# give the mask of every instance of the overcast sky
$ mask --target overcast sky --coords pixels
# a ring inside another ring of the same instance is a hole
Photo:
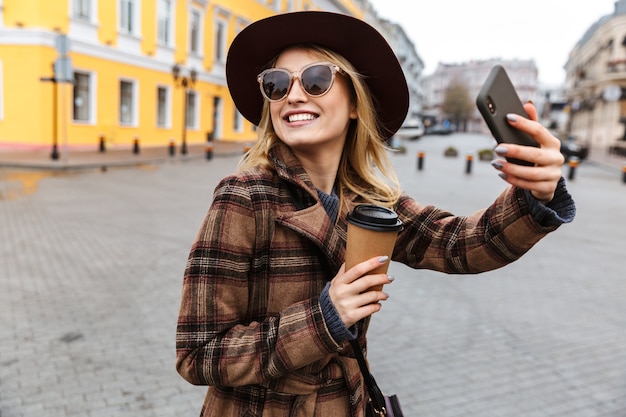
[[[539,71],[539,82],[557,85],[565,80],[564,66],[571,50],[589,27],[601,17],[613,13],[615,0],[527,0],[515,2],[503,0],[369,0],[380,16],[401,25],[414,44],[416,51],[425,64],[424,76],[432,74],[438,63],[460,63],[475,59],[501,58],[506,59],[534,59]]]

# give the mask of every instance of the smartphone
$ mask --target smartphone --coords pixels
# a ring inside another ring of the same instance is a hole
[[[508,143],[539,147],[538,143],[529,135],[509,125],[506,116],[509,112],[529,118],[518,95],[504,68],[500,65],[496,65],[491,70],[476,99],[476,104],[482,116],[489,128],[498,143]],[[522,165],[532,166],[533,164],[527,161],[511,158],[505,158],[510,162]]]

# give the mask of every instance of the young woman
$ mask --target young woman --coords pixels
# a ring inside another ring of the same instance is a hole
[[[345,271],[346,215],[359,203],[369,202],[395,209],[403,223],[392,259],[414,268],[427,268],[448,273],[477,273],[497,268],[516,260],[549,232],[573,219],[575,208],[561,177],[562,158],[557,140],[536,121],[537,113],[531,104],[524,106],[531,118],[509,115],[511,125],[532,135],[541,147],[500,145],[494,167],[509,185],[489,208],[461,218],[434,207],[421,205],[401,190],[387,155],[386,141],[398,130],[407,113],[408,91],[402,70],[391,48],[377,31],[362,21],[344,15],[322,12],[300,12],[274,16],[251,24],[235,38],[229,51],[226,71],[229,88],[239,111],[260,129],[258,143],[244,156],[238,173],[224,178],[215,189],[213,201],[193,244],[185,273],[177,333],[177,370],[189,383],[209,386],[201,416],[363,416],[367,395],[349,341],[356,338],[365,350],[368,318],[379,311],[387,294],[368,288],[393,281],[387,274],[369,274],[388,258],[377,256]],[[532,167],[508,164],[503,155],[534,162]]]

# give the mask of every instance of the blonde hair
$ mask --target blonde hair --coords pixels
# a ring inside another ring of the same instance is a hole
[[[354,192],[366,202],[392,208],[397,202],[401,193],[399,181],[388,156],[388,147],[380,131],[376,111],[371,93],[363,78],[348,60],[331,50],[315,45],[301,45],[297,47],[317,53],[321,59],[338,65],[349,80],[349,90],[357,112],[357,120],[351,120],[338,170],[336,182],[336,190],[340,199],[340,205],[344,204],[343,196],[346,190]],[[263,106],[261,119],[258,128],[258,141],[239,162],[239,169],[243,170],[255,166],[261,166],[267,169],[274,170],[273,164],[269,159],[269,151],[280,142],[273,127],[269,110],[269,104],[266,99]],[[273,66],[277,57],[269,65]]]

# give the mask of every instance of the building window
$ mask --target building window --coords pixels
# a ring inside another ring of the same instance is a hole
[[[135,0],[120,0],[120,31],[130,34],[134,33],[135,6]]]
[[[80,19],[88,21],[92,20],[91,19],[91,0],[73,0],[73,16]]]
[[[77,122],[89,122],[91,119],[91,75],[87,73],[74,72],[73,99],[72,103],[73,109],[73,120]]]
[[[169,91],[167,87],[158,86],[157,91],[157,126],[162,128],[169,127]]]
[[[201,15],[200,11],[196,9],[192,9],[190,16],[190,36],[189,40],[190,44],[190,52],[196,54],[200,54],[201,25]]]
[[[188,90],[186,96],[186,127],[192,129],[197,129],[197,96],[195,91]]]
[[[240,133],[243,132],[243,118],[240,112],[235,108],[234,113],[234,121],[233,128],[236,133]]]
[[[225,41],[226,37],[225,34],[226,30],[226,26],[225,22],[221,20],[217,20],[215,23],[215,49],[214,47],[215,53],[215,61],[220,63],[224,63],[225,57]]]
[[[120,83],[120,97],[119,120],[120,125],[133,125],[135,121],[135,113],[134,109],[135,97],[134,84],[132,81],[128,81],[122,80]]]
[[[170,45],[172,36],[172,4],[171,0],[159,0],[158,6],[157,29],[157,39],[160,44],[165,45]]]

